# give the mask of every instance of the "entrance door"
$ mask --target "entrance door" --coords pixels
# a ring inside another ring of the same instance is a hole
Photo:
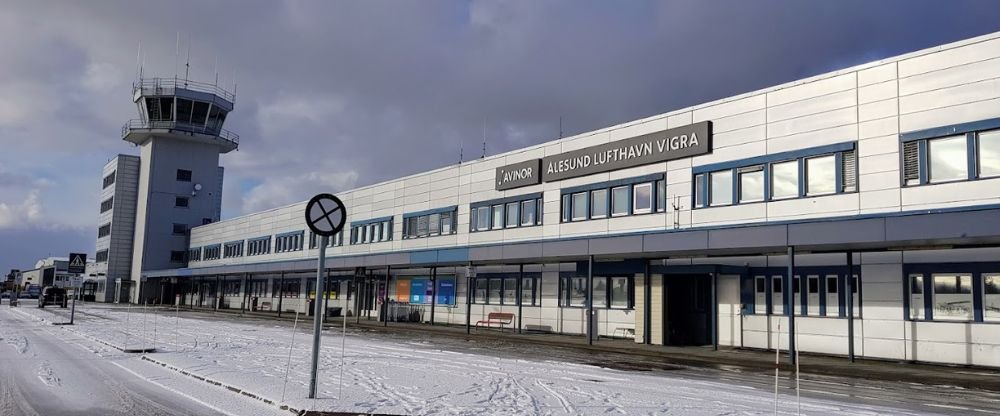
[[[697,275],[664,275],[664,284],[666,311],[664,345],[687,346],[707,345],[711,344],[711,315],[712,311],[711,286],[712,282],[711,275],[705,274]]]

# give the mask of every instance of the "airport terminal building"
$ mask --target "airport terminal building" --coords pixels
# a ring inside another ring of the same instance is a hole
[[[327,248],[328,304],[374,319],[409,319],[470,326],[496,312],[512,313],[515,330],[627,338],[653,345],[710,345],[787,350],[792,315],[800,352],[1000,367],[1000,32],[714,101],[473,161],[338,193],[348,208],[347,226]],[[185,267],[142,270],[136,299],[205,307],[306,312],[315,294],[317,240],[305,226],[304,202],[190,228]],[[204,170],[216,169],[218,150],[213,150]]]

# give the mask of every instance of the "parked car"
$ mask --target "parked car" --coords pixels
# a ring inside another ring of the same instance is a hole
[[[38,307],[43,308],[47,305],[57,305],[63,308],[67,308],[67,294],[65,289],[56,287],[45,287],[42,291],[41,295],[38,298]]]
[[[24,298],[33,299],[38,298],[41,293],[41,287],[37,285],[30,285],[25,288],[25,291],[21,291],[19,297]]]

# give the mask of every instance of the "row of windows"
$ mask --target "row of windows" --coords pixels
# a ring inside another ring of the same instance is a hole
[[[568,222],[643,214],[655,212],[664,212],[666,208],[666,195],[665,180],[659,179],[599,188],[562,193],[562,222]]]
[[[694,183],[695,207],[718,206],[807,197],[857,191],[856,152],[852,149],[839,152],[743,166],[696,174]]]
[[[473,232],[542,225],[542,210],[543,204],[541,198],[533,197],[529,199],[509,201],[495,204],[486,203],[478,206],[473,206],[470,210],[470,230]]]
[[[478,277],[473,280],[472,284],[474,288],[472,302],[476,304],[513,305],[518,305],[518,301],[522,306],[539,306],[541,302],[541,294],[538,285],[539,277],[522,277],[520,297],[517,292],[517,276],[508,277]]]
[[[801,275],[796,275],[792,281],[792,299],[796,307],[793,310],[796,315],[807,316],[847,317],[846,281],[844,272],[833,269],[828,270],[806,271]],[[751,279],[744,280],[744,286],[753,286],[753,298],[743,298],[745,314],[778,315],[787,314],[783,272],[768,273],[764,271],[754,271]],[[854,316],[859,317],[861,311],[858,276],[854,274],[851,289],[853,296]],[[803,274],[805,278],[805,292],[802,291]]]
[[[202,126],[210,130],[218,130],[223,125],[226,115],[225,111],[207,102],[199,101],[193,101],[188,99],[172,97],[146,97],[146,108],[148,120],[153,121],[176,121],[180,123]]]
[[[275,253],[279,253],[297,251],[303,250],[303,245],[304,231],[300,231],[292,234],[279,235],[275,237],[275,245],[274,249]]]
[[[107,249],[103,249],[105,250],[100,250],[96,252],[96,262],[99,263],[107,262],[108,260],[108,256],[109,250]]]
[[[214,260],[220,258],[221,250],[221,245],[218,244],[210,246],[204,247],[203,258],[205,260]]]
[[[103,178],[103,185],[102,189],[105,189],[115,183],[116,175],[116,171],[112,171],[112,172]]]
[[[909,308],[908,319],[915,320],[965,321],[986,322],[1000,322],[1000,268],[995,272],[971,273],[973,272],[911,273],[907,276],[908,282]]]
[[[100,213],[104,213],[112,209],[113,207],[113,201],[114,197],[113,196],[101,202],[101,208]]]
[[[343,236],[343,231],[336,233],[333,237],[329,237],[327,247],[342,246],[344,241]],[[311,231],[309,237],[310,241],[309,248],[312,249],[316,249],[319,245],[320,237]]]
[[[223,249],[223,254],[224,258],[238,257],[242,257],[243,253],[244,245],[242,240],[238,242],[225,243]]]
[[[605,277],[593,276],[593,308],[630,309],[634,307],[634,277],[618,276]],[[559,307],[585,307],[587,295],[587,277],[571,276],[561,276],[559,283]]]
[[[98,236],[98,238],[106,237],[106,236],[110,235],[111,229],[111,225],[112,224],[108,223],[99,227]]]
[[[202,250],[199,246],[199,248],[190,248],[188,251],[188,260],[191,261],[200,261],[201,259],[202,254]]]
[[[907,186],[979,179],[1000,176],[1000,130],[976,132],[937,138],[908,141],[903,143],[903,184]]]
[[[249,240],[247,242],[247,255],[252,256],[270,254],[270,246],[271,240],[269,236],[264,238],[260,238]]]
[[[388,219],[351,226],[351,244],[371,243],[388,241],[392,240],[392,218]]]
[[[431,236],[456,234],[457,230],[456,224],[457,218],[456,213],[457,209],[452,209],[454,210],[423,215],[416,215],[403,218],[403,239],[430,237]]]

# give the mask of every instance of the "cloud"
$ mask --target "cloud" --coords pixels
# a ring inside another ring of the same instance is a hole
[[[24,228],[39,224],[42,219],[42,210],[38,190],[31,190],[25,199],[19,203],[14,203],[0,202],[0,230],[11,228]]]
[[[315,172],[293,175],[267,179],[252,188],[243,195],[242,213],[250,213],[307,199],[316,193],[325,192],[335,192],[352,188],[357,184],[358,174],[355,170],[339,173]]]

